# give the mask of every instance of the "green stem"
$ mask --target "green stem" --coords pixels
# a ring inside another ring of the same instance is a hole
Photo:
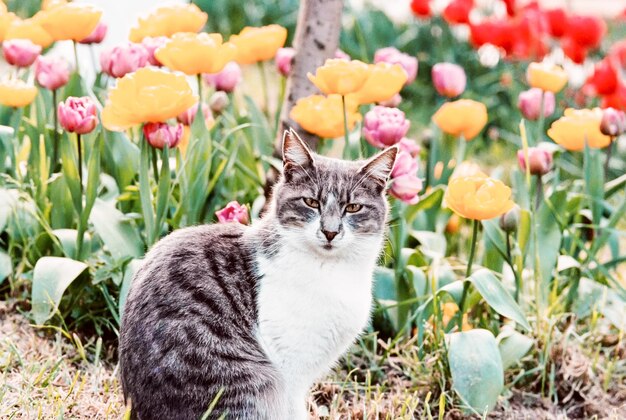
[[[279,95],[277,109],[275,115],[274,121],[274,125],[275,129],[273,138],[277,138],[276,137],[280,128],[280,118],[282,106],[284,100],[286,89],[286,84],[287,78],[281,76]]]
[[[609,145],[607,146],[606,155],[606,159],[604,167],[605,182],[608,182],[609,180],[610,161],[612,154],[615,137],[611,136]]]
[[[541,93],[540,106],[540,112],[538,121],[537,130],[536,143],[538,143],[542,140],[545,120],[544,111],[545,113],[545,93],[542,89]]]
[[[151,146],[150,150],[151,154],[153,171],[154,175],[155,181],[158,185],[159,180],[159,176],[157,158],[157,153],[155,148]]]
[[[259,71],[261,79],[262,89],[263,94],[264,106],[265,115],[269,117],[269,95],[267,77],[265,69],[264,62],[260,60],[257,64]]]
[[[198,93],[199,101],[199,107],[201,110],[203,99],[202,78],[202,76],[201,74],[197,74]]]
[[[52,156],[51,165],[52,172],[56,172],[57,168],[58,158],[58,148],[59,144],[58,127],[57,99],[57,89],[52,90],[53,110],[53,122],[54,126],[53,131],[53,152]]]
[[[467,266],[465,277],[466,279],[470,277],[472,269],[473,260],[474,258],[477,239],[478,231],[478,221],[474,219],[472,222],[472,237],[469,256]],[[465,312],[465,304],[469,287],[469,282],[464,280],[463,290],[459,306],[459,318],[458,322],[459,330],[460,332],[462,329],[463,315]]]
[[[76,72],[79,76],[80,74],[80,68],[78,56],[77,43],[76,41],[73,41],[73,46],[75,61],[76,68]]]
[[[515,280],[515,299],[519,304],[519,299],[521,287],[521,279],[518,274],[513,264],[511,248],[511,242],[510,233],[506,231],[506,243],[507,257],[507,261],[512,270]]]
[[[82,147],[81,134],[76,133],[76,135],[78,154],[78,173],[80,182],[80,186],[81,194],[82,196],[83,188],[83,181],[82,160]]]
[[[344,147],[347,148],[351,147],[350,146],[349,141],[349,135],[347,117],[347,111],[346,106],[345,95],[342,95],[342,107],[343,117],[344,135],[345,143]]]
[[[543,200],[543,185],[541,175],[536,175],[536,197],[535,210],[538,210],[540,205]]]

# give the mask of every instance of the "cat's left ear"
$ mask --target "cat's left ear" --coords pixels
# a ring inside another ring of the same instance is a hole
[[[383,151],[367,161],[363,167],[358,171],[364,175],[362,176],[367,176],[374,180],[379,187],[381,192],[385,188],[390,175],[393,169],[398,151],[398,147],[394,146]]]
[[[305,171],[314,165],[312,153],[303,141],[293,129],[289,129],[284,132],[283,139],[283,173],[288,181],[294,172],[295,171]]]

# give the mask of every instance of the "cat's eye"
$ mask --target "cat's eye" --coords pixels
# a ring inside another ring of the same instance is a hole
[[[347,213],[355,213],[361,210],[363,206],[361,204],[351,203],[352,204],[348,204],[345,209]]]
[[[320,205],[318,201],[312,198],[304,197],[303,200],[307,206],[317,209],[321,206]]]

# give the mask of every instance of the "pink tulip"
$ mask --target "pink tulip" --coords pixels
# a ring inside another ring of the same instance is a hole
[[[103,72],[113,77],[119,78],[140,68],[144,67],[148,64],[149,54],[145,47],[141,44],[133,43],[128,43],[105,50],[100,54],[100,64]]]
[[[231,201],[227,206],[220,210],[215,213],[220,223],[238,222],[245,225],[249,223],[249,218],[248,211],[247,207],[240,204],[236,201]]]
[[[108,31],[108,27],[106,23],[101,20],[91,34],[87,37],[80,41],[81,44],[97,44],[101,43],[104,39]]]
[[[351,57],[346,53],[340,49],[337,49],[335,53],[334,58],[338,59],[351,60]]]
[[[415,175],[418,169],[418,164],[416,160],[408,152],[400,151],[397,156],[391,175],[392,179],[405,175]]]
[[[422,191],[423,187],[422,180],[415,175],[405,174],[393,179],[391,184],[390,193],[395,197],[409,204],[416,204],[419,200],[418,194]]]
[[[155,123],[148,123],[143,126],[143,133],[145,138],[152,147],[159,149],[163,149],[166,144],[168,148],[176,148],[182,138],[184,129],[182,124],[177,124],[172,126],[166,123],[157,122]]]
[[[398,144],[401,152],[405,152],[411,155],[412,157],[416,158],[420,155],[421,151],[421,147],[417,144],[415,140],[404,137]]]
[[[553,158],[551,153],[544,149],[537,147],[530,147],[528,150],[529,170],[532,175],[537,175],[541,176],[547,174],[552,168]],[[519,164],[522,171],[526,171],[526,162],[523,150],[519,150],[517,154]]]
[[[458,65],[450,63],[438,63],[433,66],[432,71],[432,78],[434,86],[440,95],[451,98],[458,96],[465,90],[467,81],[464,69]]]
[[[405,117],[405,113],[396,108],[391,108],[380,106],[376,106],[365,115],[363,132],[367,141],[374,146],[380,148],[384,148],[396,144],[405,136],[409,129],[410,123]]]
[[[192,125],[197,113],[198,108],[198,104],[195,104],[186,111],[182,113],[177,116],[177,120],[178,122],[188,126]],[[202,110],[205,120],[212,118],[211,112],[208,105],[202,103]]]
[[[8,64],[20,67],[28,67],[33,64],[42,51],[42,47],[33,43],[33,42],[27,39],[12,39],[10,40],[5,40],[2,44],[3,54]]]
[[[61,57],[51,56],[39,56],[34,65],[35,77],[39,85],[50,90],[55,90],[67,84],[70,76],[70,68],[68,62]]]
[[[203,77],[205,82],[209,85],[215,87],[216,90],[229,93],[233,91],[242,79],[242,74],[240,66],[235,62],[229,62],[219,73],[211,74],[204,74]]]
[[[408,76],[405,85],[412,83],[416,78],[418,70],[418,62],[417,58],[401,52],[397,49],[393,47],[381,48],[375,52],[374,59],[374,63],[385,62],[391,64],[398,64],[402,66]]]
[[[288,77],[291,72],[292,64],[293,59],[296,53],[294,48],[287,47],[285,48],[280,48],[277,52],[275,56],[275,61],[277,68],[278,72],[284,77]]]
[[[555,97],[553,93],[548,91],[544,92],[539,88],[531,88],[531,89],[521,92],[518,98],[518,107],[525,118],[529,120],[536,120],[539,118],[541,111],[541,97],[543,92],[544,98],[544,117],[548,117],[553,114],[555,107]]]
[[[613,137],[619,136],[625,132],[626,132],[626,115],[623,111],[617,110],[613,108],[607,108],[603,110],[603,114],[600,127],[600,131],[604,134]]]
[[[155,56],[155,51],[159,48],[163,46],[167,43],[169,39],[163,35],[158,37],[147,37],[143,39],[141,43],[148,52],[148,61],[151,65],[160,67],[163,64],[159,62]]]
[[[381,102],[378,102],[378,105],[394,108],[399,106],[402,101],[402,96],[398,93],[397,93],[389,99],[385,101]]]
[[[94,130],[98,123],[98,118],[96,105],[90,97],[68,97],[65,102],[58,103],[58,116],[60,125],[67,131],[79,134],[87,134]]]

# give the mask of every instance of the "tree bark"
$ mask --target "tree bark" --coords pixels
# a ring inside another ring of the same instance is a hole
[[[275,141],[274,156],[281,159],[282,136],[285,129],[293,128],[311,149],[315,150],[318,141],[317,137],[302,130],[296,122],[289,118],[289,114],[298,99],[317,93],[317,88],[307,79],[307,73],[312,73],[328,59],[333,57],[338,47],[341,28],[341,20],[343,5],[343,0],[302,0],[300,6],[293,46],[296,51],[292,64],[292,72],[287,82],[285,100],[282,106],[279,128]],[[267,174],[265,194],[268,199],[273,185],[277,180],[279,173],[272,167]]]

